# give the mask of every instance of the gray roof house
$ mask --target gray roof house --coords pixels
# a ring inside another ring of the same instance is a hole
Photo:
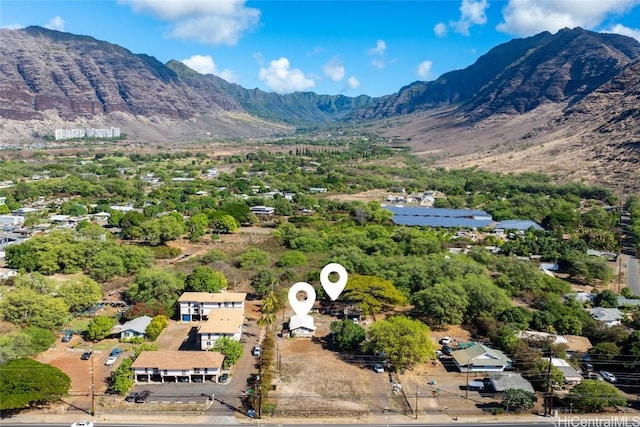
[[[452,352],[453,359],[460,372],[474,372],[503,371],[511,366],[511,360],[500,350],[490,348],[480,343],[476,343],[470,347]]]
[[[558,358],[551,358],[551,364],[555,367],[562,372],[565,383],[571,385],[580,383],[583,379],[581,373],[571,366],[566,360]]]
[[[117,325],[111,330],[111,334],[116,335],[120,335],[120,339],[124,339],[138,337],[144,337],[147,326],[152,322],[152,318],[148,316],[142,316],[129,321],[121,325]]]
[[[508,389],[516,389],[528,391],[533,393],[534,390],[530,382],[523,378],[520,373],[510,372],[504,372],[502,373],[492,373],[489,375],[490,383],[496,392],[502,392]]]
[[[612,308],[594,307],[587,310],[591,316],[595,319],[604,323],[608,326],[619,325],[623,317],[622,314],[618,308]]]
[[[630,299],[623,296],[618,296],[618,307],[633,307],[640,306],[640,299]]]

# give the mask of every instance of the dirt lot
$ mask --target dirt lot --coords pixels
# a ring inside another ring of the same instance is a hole
[[[105,366],[105,362],[111,349],[117,346],[124,347],[115,339],[104,340],[93,346],[78,336],[74,336],[70,343],[62,343],[59,338],[55,346],[40,354],[36,360],[42,363],[47,363],[57,367],[67,374],[71,379],[71,386],[67,403],[73,406],[89,411],[91,407],[91,386],[93,381],[95,388],[96,396],[104,395],[107,385],[105,381],[117,364],[111,367]],[[90,348],[94,350],[93,360],[80,360],[82,353]]]
[[[299,338],[285,339],[279,338],[277,342],[280,362],[279,376],[276,374],[276,390],[272,395],[277,402],[278,409],[311,413],[338,412],[364,412],[368,410],[369,396],[371,388],[368,372],[358,366],[352,365],[340,359],[337,354],[324,348],[320,339]],[[331,317],[316,315],[316,338],[323,338],[328,334]]]

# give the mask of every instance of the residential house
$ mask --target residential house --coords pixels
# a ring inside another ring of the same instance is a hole
[[[144,337],[146,333],[146,328],[152,322],[152,318],[148,316],[142,316],[131,320],[121,325],[116,325],[111,331],[111,335],[119,335],[121,340],[139,337]]]
[[[515,389],[527,391],[533,393],[535,392],[530,382],[523,378],[520,373],[510,372],[504,372],[500,373],[493,373],[489,374],[489,381],[491,385],[496,392],[501,393],[508,389]]]
[[[549,343],[557,345],[563,345],[568,354],[585,353],[593,347],[590,341],[587,337],[572,335],[561,335],[538,331],[522,331],[515,336],[521,339],[532,341],[538,341],[538,347],[541,342],[547,341]]]
[[[274,214],[275,212],[275,208],[271,207],[263,206],[254,206],[250,208],[251,212],[257,215],[270,216]]]
[[[240,310],[232,308],[222,308],[224,309],[211,310],[208,316],[208,320],[198,328],[197,335],[197,339],[201,350],[208,350],[213,347],[217,339],[223,337],[227,337],[236,341],[240,341],[242,334],[244,319],[244,310]]]
[[[557,368],[563,375],[564,381],[566,384],[573,385],[580,383],[582,380],[582,376],[580,372],[579,372],[564,359],[556,358],[551,358],[551,365]]]
[[[0,215],[0,225],[18,226],[22,226],[23,225],[25,220],[24,216],[16,215]]]
[[[234,293],[224,292],[218,293],[196,292],[184,292],[178,300],[180,317],[183,322],[198,321],[202,321],[207,320],[209,315],[212,310],[223,309],[233,309],[238,310],[243,313],[245,305],[246,293]]]
[[[218,378],[221,373],[224,356],[218,352],[156,351],[143,351],[131,365],[134,382],[176,382],[183,381],[190,382],[195,381],[199,382],[210,381],[217,382]]]
[[[290,318],[289,325],[289,336],[292,337],[308,338],[313,336],[315,332],[316,328],[314,321],[312,316],[306,315],[302,316],[298,315],[295,315]]]
[[[451,355],[460,372],[478,372],[503,371],[511,366],[511,360],[500,350],[490,348],[480,343],[476,343],[464,349],[453,351]]]
[[[592,317],[608,326],[620,325],[623,317],[621,311],[617,308],[610,308],[596,307],[587,309],[587,310]]]
[[[618,307],[635,307],[640,306],[640,299],[630,299],[623,296],[618,296]]]
[[[595,298],[595,294],[594,294],[587,292],[576,292],[572,293],[568,293],[563,295],[563,300],[568,301],[572,298],[579,302],[583,303],[584,304],[591,304],[594,302]]]

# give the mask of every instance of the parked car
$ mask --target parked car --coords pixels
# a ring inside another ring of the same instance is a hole
[[[454,350],[455,349],[449,346],[446,345],[442,347],[442,350],[443,354],[447,356],[451,356],[451,355]]]
[[[106,361],[105,364],[107,366],[111,366],[115,363],[118,358],[117,356],[109,356]]]
[[[610,372],[606,371],[600,371],[600,374],[604,380],[609,382],[612,383],[616,383],[617,381],[617,377],[616,379],[615,375]]]
[[[135,403],[145,403],[150,394],[150,391],[146,390],[143,391],[137,394],[137,395],[135,398]]]
[[[64,334],[62,338],[62,342],[70,342],[73,336],[73,331],[67,330],[68,331],[64,331]]]
[[[258,384],[260,380],[260,375],[256,374],[250,374],[252,375],[248,378],[247,383],[250,385]]]
[[[93,427],[93,422],[89,421],[81,421],[71,424],[71,427]]]
[[[254,346],[252,350],[252,355],[255,357],[260,357],[261,355],[261,347],[259,346]]]
[[[453,339],[449,336],[446,336],[442,338],[439,343],[443,345],[447,345],[451,343],[452,343]]]
[[[221,383],[227,383],[229,380],[229,374],[227,373],[223,373],[219,378],[218,382],[219,381]]]
[[[193,383],[202,383],[203,381],[202,377],[201,377],[197,376],[199,377],[194,377],[192,380]]]
[[[375,364],[373,368],[373,370],[377,373],[384,373],[384,369],[382,365],[380,364]]]
[[[89,360],[91,357],[93,353],[93,351],[91,350],[86,350],[81,356],[81,360]]]
[[[116,347],[110,353],[109,357],[116,357],[116,358],[120,356],[122,352],[122,350]]]
[[[138,395],[138,393],[134,392],[131,393],[126,396],[125,401],[130,402],[135,402],[136,399]]]
[[[582,363],[581,365],[581,369],[586,372],[593,372],[594,370],[594,368],[592,364],[588,363]]]

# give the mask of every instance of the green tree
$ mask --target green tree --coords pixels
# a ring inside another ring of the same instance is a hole
[[[218,233],[224,234],[228,234],[233,233],[238,230],[239,226],[238,222],[233,216],[229,215],[222,215],[222,216],[215,218],[211,222],[211,227]]]
[[[237,257],[236,259],[239,267],[243,269],[257,269],[269,265],[270,259],[269,253],[263,250],[256,248],[249,248]]]
[[[589,411],[590,412],[597,412],[601,411],[605,408],[617,406],[626,407],[627,400],[623,393],[615,386],[606,382],[594,380],[584,380],[572,388],[567,399],[573,403],[575,408]]]
[[[35,404],[43,404],[55,402],[68,393],[71,383],[70,378],[58,368],[29,359],[16,359],[0,365],[0,403],[0,410],[22,409]]]
[[[619,346],[614,342],[601,342],[596,344],[589,350],[589,354],[592,355],[592,358],[597,361],[610,361],[621,354],[621,350]]]
[[[594,304],[599,307],[610,308],[618,308],[618,295],[610,289],[606,289],[596,295],[594,300]]]
[[[502,405],[506,407],[507,411],[510,409],[521,410],[525,410],[533,408],[537,400],[535,393],[525,390],[519,389],[515,389],[511,388],[503,391],[502,396]]]
[[[500,314],[499,319],[506,324],[512,325],[517,328],[521,330],[526,330],[529,326],[532,319],[532,314],[530,310],[524,307],[515,306],[507,309]]]
[[[434,344],[430,337],[430,329],[422,322],[403,316],[395,316],[382,320],[374,322],[367,332],[367,341],[364,348],[376,354],[383,354],[395,369],[405,368],[422,363],[435,356]]]
[[[388,308],[400,305],[405,305],[407,301],[405,296],[399,290],[395,288],[392,282],[375,276],[354,275],[350,275],[341,297],[344,300],[356,304],[366,313],[376,313],[380,311],[384,308]]]
[[[30,289],[21,288],[7,293],[0,302],[0,314],[5,320],[18,325],[24,324],[50,330],[60,329],[69,319],[69,308],[62,299],[46,295],[42,295]]]
[[[263,298],[271,292],[276,288],[279,282],[277,277],[273,271],[266,269],[260,269],[256,274],[251,281],[251,286],[253,287],[255,295],[259,298]]]
[[[147,327],[145,331],[146,338],[150,341],[154,341],[158,338],[160,334],[168,325],[168,318],[163,315],[156,315],[152,320]]]
[[[338,350],[343,351],[349,351],[358,349],[360,345],[366,338],[366,332],[364,328],[350,320],[343,320],[341,321],[335,321],[331,323],[330,328],[333,335],[333,342]]]
[[[530,370],[524,375],[533,385],[537,390],[545,391],[547,386],[551,387],[554,384],[562,384],[564,380],[563,374],[556,366],[552,366],[549,372],[549,358],[539,359],[535,362]]]
[[[184,281],[173,273],[159,269],[142,269],[136,276],[134,281],[127,292],[128,297],[134,302],[143,302],[150,303],[157,301],[164,303],[168,307],[173,307],[179,295],[184,290]]]
[[[490,279],[484,276],[474,275],[466,275],[463,281],[463,285],[466,292],[469,303],[466,315],[466,322],[472,323],[483,313],[487,313],[495,317],[511,306],[510,299],[504,290],[492,283]]]
[[[107,316],[95,316],[89,323],[87,327],[87,336],[90,340],[95,341],[101,340],[105,338],[110,332],[117,322],[115,318]]]
[[[110,389],[114,391],[120,395],[125,395],[134,384],[133,377],[133,372],[131,369],[131,365],[135,358],[127,358],[122,361],[118,367],[114,370],[109,379],[109,385]]]
[[[301,252],[292,250],[293,251],[288,251],[283,254],[278,261],[277,264],[278,267],[301,267],[307,265],[308,260],[305,254]]]
[[[419,291],[411,296],[411,301],[414,305],[417,312],[426,317],[432,320],[438,325],[448,324],[453,325],[461,324],[468,308],[469,302],[462,286],[455,284],[450,284],[442,283]]]
[[[82,276],[76,279],[68,281],[61,285],[58,289],[58,296],[62,298],[68,306],[71,312],[78,312],[95,304],[101,300],[103,295],[102,290],[99,284],[93,280],[86,277]]]
[[[123,276],[127,271],[125,267],[123,258],[117,253],[115,253],[111,250],[106,249],[99,251],[90,262],[89,271],[90,276],[94,279],[101,282],[105,282],[117,276]]]
[[[198,266],[185,278],[185,291],[196,292],[204,292],[215,293],[220,292],[227,287],[227,280],[223,273],[204,266]]]
[[[193,242],[198,242],[205,235],[207,230],[209,226],[209,219],[206,214],[202,213],[198,213],[198,214],[191,216],[186,223],[186,228],[188,235],[189,239]]]
[[[219,249],[210,249],[206,254],[202,256],[201,261],[202,259],[202,263],[213,263],[217,261],[226,261],[227,259],[227,254],[223,251]]]
[[[238,361],[242,355],[243,351],[243,345],[239,342],[228,337],[219,337],[215,342],[211,350],[219,352],[224,354],[223,369],[228,369]]]

